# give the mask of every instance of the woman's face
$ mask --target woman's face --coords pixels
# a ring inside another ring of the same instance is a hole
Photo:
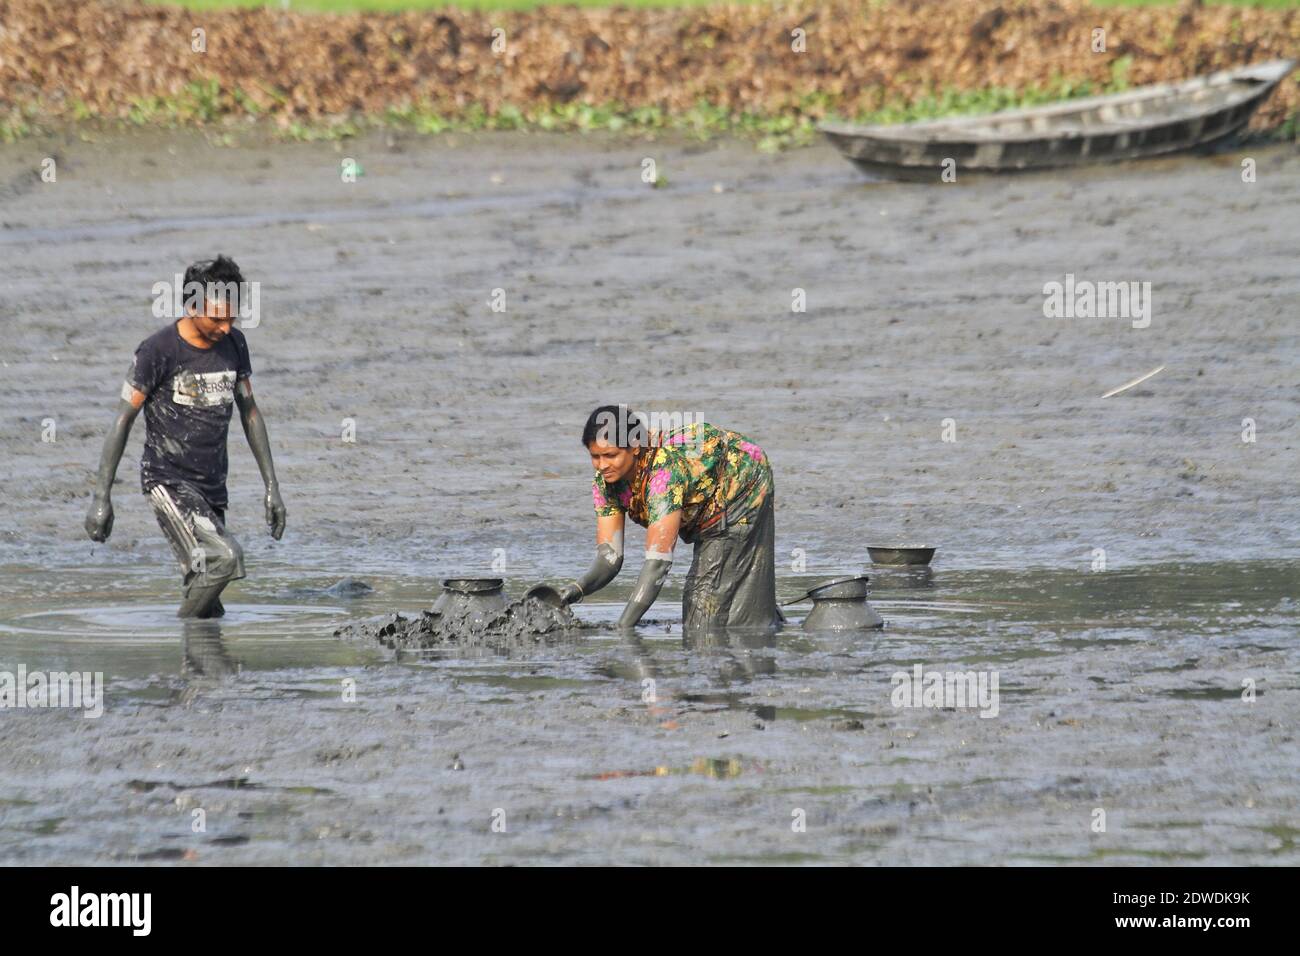
[[[607,484],[611,484],[624,478],[629,474],[635,463],[635,454],[633,449],[625,449],[603,443],[598,440],[588,446],[592,461],[593,468],[601,474]]]

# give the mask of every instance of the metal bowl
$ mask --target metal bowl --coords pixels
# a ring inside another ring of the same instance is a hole
[[[882,565],[899,566],[924,566],[929,564],[936,551],[936,547],[884,547],[868,546],[868,551],[873,563]]]
[[[812,600],[841,599],[855,600],[865,598],[867,594],[867,579],[866,574],[829,580],[817,585],[797,597],[780,602],[780,608]]]

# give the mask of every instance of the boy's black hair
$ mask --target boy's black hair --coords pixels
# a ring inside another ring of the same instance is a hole
[[[190,265],[185,272],[183,288],[187,296],[194,295],[210,299],[223,300],[234,310],[239,311],[243,277],[237,264],[230,258],[220,254],[214,259],[197,261]]]
[[[197,282],[206,286],[209,282],[232,283],[239,283],[244,281],[239,268],[234,260],[219,253],[215,259],[196,261],[187,268],[184,277],[184,283],[187,287],[192,282]]]
[[[622,448],[634,448],[643,447],[648,444],[648,434],[643,416],[629,409],[627,405],[602,405],[592,411],[587,420],[582,433],[582,445],[587,448],[598,439],[603,443]]]

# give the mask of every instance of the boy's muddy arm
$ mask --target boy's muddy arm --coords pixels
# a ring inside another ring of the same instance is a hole
[[[118,404],[114,421],[105,439],[97,472],[93,498],[84,523],[85,530],[92,540],[103,543],[110,536],[114,520],[114,514],[111,502],[111,491],[115,476],[133,424],[145,397],[138,392],[132,391],[130,399],[123,397]]]
[[[286,518],[286,510],[279,491],[272,458],[268,434],[263,417],[253,397],[250,380],[245,378],[238,383],[235,392],[236,402],[239,408],[244,431],[266,488],[265,505],[267,522],[273,538],[279,540],[283,534]]]

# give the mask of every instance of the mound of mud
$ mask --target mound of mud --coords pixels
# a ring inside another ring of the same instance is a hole
[[[56,118],[113,117],[143,122],[209,124],[230,117],[268,116],[285,128],[298,121],[362,115],[377,116],[419,105],[447,119],[511,116],[527,123],[528,110],[585,105],[685,115],[702,101],[729,113],[819,119],[831,110],[847,118],[945,90],[1049,88],[1056,80],[1106,85],[1120,65],[1130,85],[1173,80],[1252,62],[1295,55],[1300,48],[1300,9],[1245,9],[1233,6],[1093,7],[1079,0],[893,0],[881,4],[849,0],[664,9],[550,7],[526,12],[443,10],[335,15],[288,12],[274,7],[198,11],[109,0],[0,0],[0,122],[21,128],[32,116]],[[1285,81],[1253,118],[1256,128],[1270,128],[1300,110],[1300,84]],[[1093,52],[1094,29],[1105,29],[1105,52]]]
[[[376,621],[361,622],[336,629],[335,636],[350,640],[377,644],[396,653],[428,650],[446,647],[480,647],[511,648],[545,643],[581,630],[584,626],[567,607],[557,609],[533,598],[521,597],[486,619],[479,616],[472,607],[459,608],[448,614],[425,610],[412,619],[395,612]]]

